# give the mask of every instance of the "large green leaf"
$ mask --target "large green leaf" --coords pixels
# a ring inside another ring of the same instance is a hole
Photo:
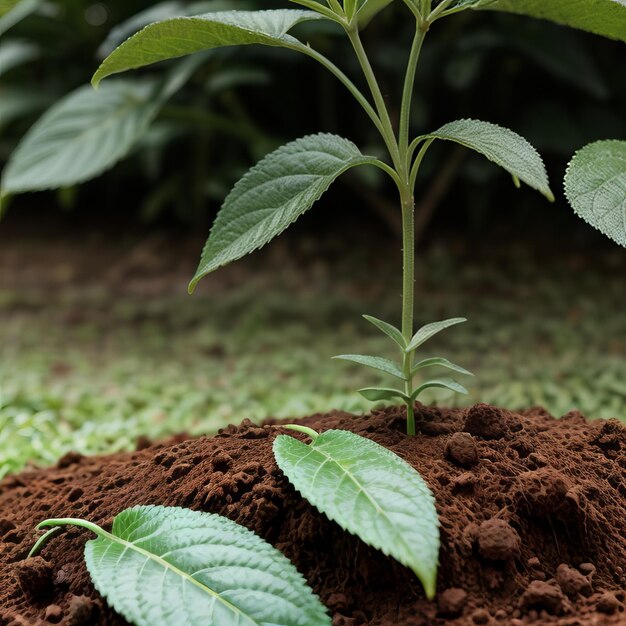
[[[199,280],[210,272],[259,248],[281,233],[292,223],[312,206],[339,176],[347,170],[358,165],[377,162],[373,157],[364,156],[352,142],[337,136],[328,134],[318,134],[301,138],[282,147],[265,157],[238,182],[228,196],[216,219],[205,247],[196,273],[190,284],[191,293]]]
[[[510,173],[515,179],[519,179],[551,200],[555,199],[550,189],[547,174],[541,157],[527,140],[510,130],[488,122],[470,119],[462,119],[447,124],[436,131],[425,136],[424,139],[436,139],[453,141],[480,153]]]
[[[14,68],[22,64],[30,61],[38,57],[40,52],[39,47],[31,42],[14,39],[0,43],[0,76]]]
[[[465,6],[469,8],[502,11],[546,19],[565,25],[626,42],[626,0],[460,0],[457,6]]]
[[[278,465],[299,492],[323,513],[343,528],[412,569],[423,584],[427,597],[432,598],[435,592],[439,545],[438,519],[434,499],[426,483],[415,469],[394,453],[373,441],[343,430],[330,430],[315,438],[311,444],[307,445],[291,436],[281,435],[274,441],[274,453]]]
[[[172,507],[138,506],[116,515],[111,533],[79,520],[50,520],[39,526],[44,527],[72,523],[88,528],[98,535],[85,545],[85,560],[96,589],[104,596],[110,605],[128,621],[139,626],[330,626],[331,621],[322,605],[292,564],[277,550],[247,529],[221,516]]]
[[[4,34],[5,32],[37,10],[38,6],[42,4],[43,0],[0,0],[0,36]]]
[[[394,341],[401,349],[405,348],[407,344],[400,330],[394,326],[384,321],[368,315],[362,315],[365,319]]]
[[[565,180],[565,190],[567,198],[578,215],[590,224],[622,246],[626,247],[626,141],[597,141],[581,149],[574,157],[569,165]]]
[[[156,97],[156,83],[152,81],[145,82],[119,80],[112,81],[97,93],[88,85],[79,88],[50,108],[28,132],[12,155],[3,173],[3,193],[15,193],[68,186],[82,182],[100,174],[124,156],[135,142],[144,132],[158,111],[159,103]]]
[[[91,80],[95,86],[104,78],[110,75],[165,60],[219,47],[241,45],[260,44],[277,47],[284,47],[300,51],[307,49],[300,41],[288,34],[288,31],[301,22],[324,18],[315,12],[302,10],[279,9],[262,11],[238,11],[218,12],[192,17],[180,17],[162,21],[147,26],[129,39],[110,54],[103,62]]]

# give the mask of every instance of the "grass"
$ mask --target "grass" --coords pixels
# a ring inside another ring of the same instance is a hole
[[[73,284],[51,291],[42,277],[40,287],[0,286],[0,477],[31,464],[52,464],[69,449],[91,454],[132,449],[141,435],[156,439],[175,433],[205,434],[243,418],[288,417],[339,409],[360,413],[372,406],[353,392],[358,387],[385,381],[361,368],[329,360],[334,353],[355,352],[394,355],[392,347],[359,317],[364,312],[395,322],[399,309],[399,286],[389,280],[397,261],[392,253],[372,259],[366,250],[343,261],[322,260],[310,253],[302,263],[293,263],[286,243],[217,278],[192,298],[184,294],[184,273],[160,293],[112,292],[94,280],[88,286]],[[466,398],[435,392],[428,398],[444,404],[468,404],[480,401],[516,408],[543,405],[556,416],[577,408],[590,417],[626,417],[626,317],[623,313],[624,256],[607,254],[594,260],[593,267],[581,256],[536,260],[515,251],[465,265],[461,256],[433,247],[419,267],[417,319],[422,323],[464,314],[470,322],[438,336],[431,349],[475,371],[478,377],[464,381],[472,393]]]

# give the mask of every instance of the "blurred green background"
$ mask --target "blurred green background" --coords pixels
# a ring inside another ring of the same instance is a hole
[[[346,176],[295,228],[260,253],[207,279],[195,297],[185,292],[213,217],[230,186],[259,158],[285,141],[320,130],[346,135],[368,151],[381,152],[380,142],[341,86],[308,59],[279,50],[254,47],[213,52],[160,113],[126,158],[101,176],[79,186],[9,198],[0,225],[0,476],[31,463],[51,463],[70,448],[90,453],[132,448],[140,435],[155,439],[177,432],[202,433],[245,418],[284,417],[334,409],[364,411],[370,406],[352,390],[379,379],[358,368],[328,360],[341,352],[384,353],[389,347],[358,317],[365,312],[397,322],[400,304],[399,218],[392,189],[376,175]],[[626,417],[626,253],[578,220],[563,200],[560,182],[571,154],[591,140],[626,137],[626,83],[623,79],[625,45],[531,19],[468,12],[436,24],[423,52],[414,102],[415,132],[431,129],[458,117],[474,117],[505,125],[527,137],[544,156],[558,201],[550,206],[527,189],[515,190],[509,177],[484,160],[442,144],[432,150],[418,181],[418,322],[463,315],[471,321],[440,336],[431,349],[475,371],[468,399],[434,394],[427,399],[447,404],[486,401],[516,409],[541,404],[556,415],[578,408],[590,417]],[[47,108],[86,82],[110,48],[150,20],[199,11],[288,6],[236,1],[187,2],[22,0],[28,10],[15,25],[0,20],[0,166],[6,162],[22,137]],[[363,34],[391,106],[398,104],[411,32],[401,6],[391,5]],[[348,71],[358,69],[335,31],[317,29],[302,34]],[[164,68],[158,65],[140,75],[161,75]]]

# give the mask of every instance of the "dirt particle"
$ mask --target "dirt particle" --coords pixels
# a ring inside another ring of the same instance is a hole
[[[172,468],[170,476],[172,480],[177,480],[181,478],[190,472],[193,468],[192,464],[186,463],[179,463]]]
[[[600,596],[597,602],[596,607],[598,611],[607,615],[612,615],[619,611],[623,609],[623,604],[619,601],[614,593],[608,591],[604,591]]]
[[[461,615],[467,602],[467,594],[462,588],[449,588],[438,595],[438,614],[442,617],[454,618]]]
[[[574,599],[580,594],[588,598],[593,591],[589,580],[582,573],[566,564],[560,564],[557,569],[556,576],[556,580],[561,589],[570,599]]]
[[[15,572],[21,588],[24,594],[32,598],[38,599],[46,595],[51,590],[52,578],[52,569],[50,564],[40,556],[24,559],[15,566]]]
[[[486,609],[482,608],[477,608],[479,609],[474,610],[471,616],[472,622],[477,625],[483,625],[488,624],[491,620],[491,615]]]
[[[494,561],[505,561],[519,555],[520,551],[521,541],[519,536],[515,529],[513,529],[507,521],[497,518],[493,518],[482,523],[479,528],[477,537],[479,552],[483,558]]]
[[[452,435],[448,441],[445,448],[445,455],[451,460],[462,466],[470,466],[475,464],[478,460],[478,452],[476,444],[471,434],[463,432],[457,432]]]
[[[523,473],[517,478],[516,497],[520,509],[525,510],[539,517],[554,515],[561,517],[568,509],[572,501],[565,498],[572,487],[571,481],[562,473],[555,469],[547,467]]]
[[[524,611],[528,612],[532,610],[540,611],[544,610],[553,615],[559,615],[563,613],[566,608],[566,598],[558,587],[546,582],[538,581],[532,581],[520,598],[520,608]]]
[[[67,622],[67,626],[87,626],[92,620],[96,612],[96,605],[93,599],[86,596],[78,596],[74,595],[70,598],[69,605]]]
[[[46,608],[44,616],[44,620],[49,623],[56,624],[62,620],[64,615],[63,610],[60,606],[55,604],[51,604]]]
[[[226,473],[232,466],[233,462],[233,458],[227,453],[223,452],[220,452],[214,456],[211,461],[214,472],[219,472]]]
[[[66,468],[72,465],[79,464],[84,457],[83,455],[75,451],[69,451],[59,459],[57,463],[57,467],[61,469]]]
[[[81,498],[84,492],[82,491],[84,490],[79,487],[74,487],[76,488],[72,489],[68,495],[68,501],[71,502],[75,502]]]
[[[510,429],[507,423],[507,411],[481,403],[474,406],[468,409],[465,417],[464,426],[464,430],[473,435],[487,439],[498,439],[502,438],[508,433]]]

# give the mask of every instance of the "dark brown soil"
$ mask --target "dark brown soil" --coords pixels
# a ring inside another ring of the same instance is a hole
[[[245,422],[213,437],[157,445],[131,453],[93,459],[69,454],[53,469],[23,474],[0,482],[0,625],[59,624],[77,626],[126,623],[102,602],[93,588],[83,563],[82,548],[90,533],[73,529],[53,539],[38,558],[25,560],[35,536],[34,527],[42,519],[55,516],[84,517],[107,527],[116,513],[135,504],[176,505],[223,514],[251,528],[284,552],[298,567],[333,614],[333,626],[404,625],[557,624],[561,626],[613,625],[626,624],[626,429],[615,420],[588,423],[578,412],[556,421],[539,408],[519,415],[482,404],[467,410],[444,410],[419,407],[421,433],[412,439],[403,434],[404,414],[395,408],[360,417],[340,413],[308,417],[301,422],[316,429],[345,428],[375,440],[398,453],[420,471],[436,494],[441,523],[442,542],[438,600],[427,602],[415,577],[400,565],[369,548],[323,517],[297,495],[273,462],[271,444],[277,429]]]

